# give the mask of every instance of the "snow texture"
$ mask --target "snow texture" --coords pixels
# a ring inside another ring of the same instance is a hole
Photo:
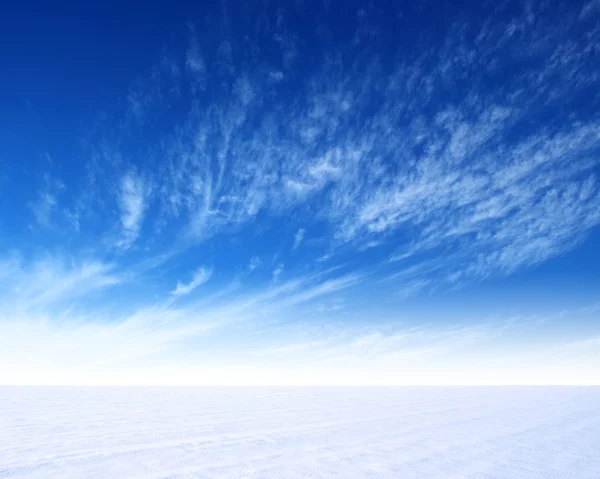
[[[218,388],[0,387],[0,478],[338,478],[343,479],[366,478],[600,478],[600,388],[535,387],[327,388]]]

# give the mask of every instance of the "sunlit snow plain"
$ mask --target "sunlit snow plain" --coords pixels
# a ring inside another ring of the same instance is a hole
[[[600,478],[600,388],[527,387],[381,388],[197,388],[189,387],[139,388],[80,387],[0,387],[0,478],[345,478],[546,478]]]

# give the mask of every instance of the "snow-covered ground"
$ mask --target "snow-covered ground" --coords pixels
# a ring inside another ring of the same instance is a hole
[[[183,388],[98,388],[35,387],[29,388],[0,388],[0,477],[5,478],[263,478],[459,478],[600,478],[600,388],[519,387],[503,388]]]

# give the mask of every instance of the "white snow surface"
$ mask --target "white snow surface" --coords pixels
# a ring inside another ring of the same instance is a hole
[[[247,388],[143,387],[0,387],[0,478],[370,478],[600,478],[600,387],[334,387]]]

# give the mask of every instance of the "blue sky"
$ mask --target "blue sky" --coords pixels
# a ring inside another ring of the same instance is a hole
[[[150,3],[45,6],[22,3],[1,6],[0,151],[0,383],[9,384],[533,384],[600,383],[600,185],[600,77],[600,2],[477,2],[442,6],[436,2],[296,2],[225,2],[193,6]]]

